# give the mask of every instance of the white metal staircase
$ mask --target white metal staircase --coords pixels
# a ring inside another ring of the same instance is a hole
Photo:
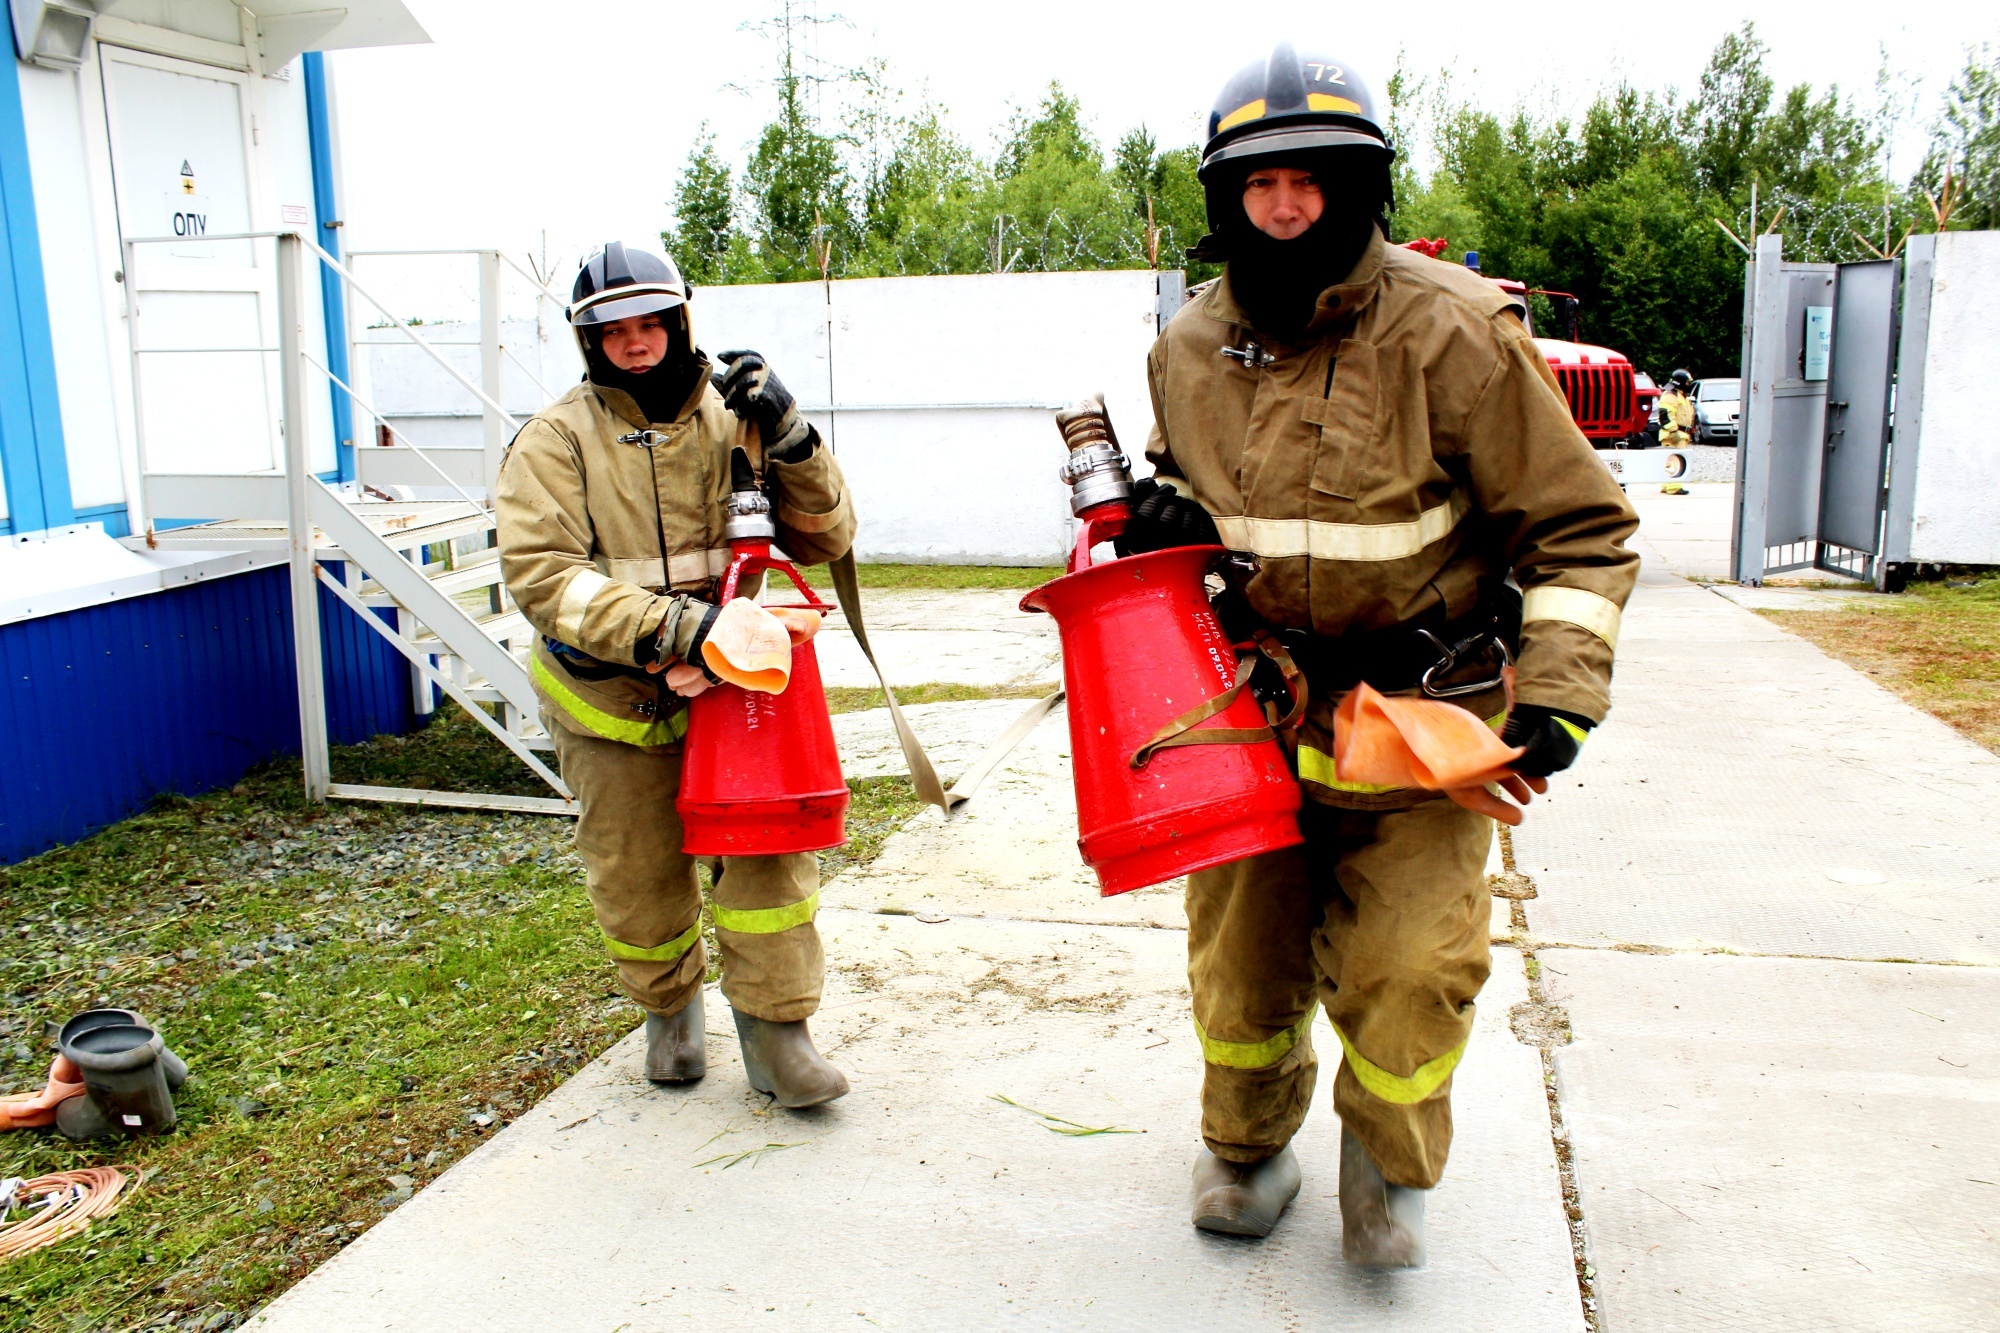
[[[302,347],[306,251],[386,314],[390,313],[326,252],[292,232],[219,239],[277,240],[278,374],[283,398],[279,420],[286,465],[281,471],[225,475],[148,473],[141,434],[141,478],[148,514],[230,514],[225,518],[148,533],[131,541],[159,548],[285,551],[290,563],[305,786],[311,796],[573,815],[573,795],[537,752],[550,750],[526,666],[536,633],[508,596],[501,574],[492,512],[422,451],[405,445],[392,452],[434,474],[461,497],[453,500],[385,500],[363,472],[363,484],[335,489],[309,473],[303,432],[283,425],[305,419],[307,373],[316,371],[365,409],[351,389]],[[333,783],[330,776],[316,587],[326,587],[411,663],[417,711],[430,712],[434,688],[456,702],[532,769],[555,794],[544,797],[425,790]],[[503,441],[519,426],[492,394],[462,375],[415,331],[397,321],[409,337],[482,401],[488,420],[485,479],[489,496]],[[482,277],[496,267],[482,254]]]

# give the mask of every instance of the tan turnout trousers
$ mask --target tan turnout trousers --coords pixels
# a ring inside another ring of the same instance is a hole
[[[1255,1163],[1280,1151],[1300,1128],[1313,1094],[1317,1064],[1311,1037],[1313,1015],[1323,1002],[1345,1056],[1334,1081],[1335,1108],[1393,1184],[1430,1189],[1442,1175],[1451,1141],[1450,1076],[1467,1044],[1477,995],[1489,974],[1489,901],[1484,879],[1493,821],[1444,799],[1430,799],[1399,811],[1349,811],[1308,803],[1301,817],[1307,844],[1193,874],[1187,892],[1193,1009],[1205,1060],[1201,1129],[1208,1149],[1226,1160]]]
[[[707,964],[701,930],[702,901],[694,859],[682,851],[682,826],[674,804],[681,778],[682,752],[680,745],[640,746],[584,734],[545,715],[545,724],[554,740],[563,778],[580,800],[576,845],[586,865],[588,895],[626,995],[648,1011],[668,1016],[681,1010],[701,988]],[[776,1023],[805,1019],[818,1008],[823,976],[823,952],[813,919],[818,903],[818,867],[815,853],[706,860],[713,883],[715,935],[722,951],[722,991],[733,1009]]]

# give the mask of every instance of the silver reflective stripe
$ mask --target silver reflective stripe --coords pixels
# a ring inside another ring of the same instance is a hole
[[[1524,625],[1538,621],[1559,621],[1574,624],[1598,636],[1610,647],[1615,649],[1622,618],[1621,608],[1607,598],[1587,590],[1557,586],[1541,586],[1527,590],[1524,595],[1522,616]]]
[[[1241,516],[1216,517],[1215,521],[1224,545],[1268,558],[1309,557],[1314,559],[1377,562],[1412,557],[1451,532],[1467,513],[1468,503],[1457,493],[1445,504],[1423,511],[1415,521],[1385,524],[1351,524],[1302,519],[1270,519]]]
[[[667,582],[671,585],[703,583],[722,576],[726,572],[731,553],[727,547],[700,551],[684,552],[670,556],[666,566]]]
[[[579,568],[572,576],[564,589],[558,607],[555,624],[555,637],[566,643],[574,645],[580,643],[582,623],[590,602],[613,581],[593,568]]]
[[[647,588],[664,587],[665,581],[663,561],[655,557],[640,559],[614,559],[607,562],[609,576],[616,580]]]

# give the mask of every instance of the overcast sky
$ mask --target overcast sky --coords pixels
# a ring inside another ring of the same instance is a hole
[[[1690,94],[1715,41],[1746,18],[1755,18],[1778,83],[1837,84],[1870,110],[1883,45],[1896,69],[1919,80],[1923,120],[1973,43],[2000,40],[2000,26],[1987,3],[1857,4],[1834,0],[1806,4],[1695,0],[1665,5],[1385,3],[1367,7],[1266,0],[1264,4],[1023,0],[987,7],[908,0],[819,0],[818,12],[847,20],[816,29],[815,52],[831,67],[885,58],[892,82],[914,95],[927,88],[961,135],[988,152],[1013,105],[1033,103],[1053,78],[1077,95],[1106,147],[1134,125],[1147,124],[1164,147],[1193,141],[1221,81],[1282,37],[1337,57],[1381,87],[1401,55],[1414,72],[1449,71],[1455,94],[1495,111],[1582,105],[1600,84],[1621,80]],[[521,256],[547,245],[565,283],[578,255],[604,239],[653,240],[668,220],[671,192],[694,134],[708,121],[725,156],[736,162],[771,113],[774,43],[743,25],[782,7],[782,0],[707,6],[649,0],[405,0],[433,38],[432,45],[334,53],[350,247],[501,247]],[[1921,139],[1912,125],[1895,170],[1908,173]]]

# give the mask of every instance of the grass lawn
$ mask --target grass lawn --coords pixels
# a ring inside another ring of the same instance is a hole
[[[194,1072],[178,1096],[179,1129],[158,1139],[73,1144],[46,1130],[0,1135],[0,1177],[119,1162],[145,1168],[146,1182],[86,1234],[0,1266],[0,1330],[228,1328],[329,1256],[639,1023],[641,1013],[617,993],[592,921],[566,819],[302,801],[293,762],[258,770],[231,790],[158,805],[82,843],[0,870],[0,1087],[39,1087],[53,1052],[44,1027],[96,1003],[136,1008],[153,1021]],[[425,732],[336,752],[335,775],[343,781],[536,792],[536,779],[456,711],[440,715]],[[848,846],[821,858],[825,878],[874,857],[886,837],[920,808],[903,778],[855,782]]]
[[[997,699],[1040,699],[1060,687],[1054,681],[1021,685],[979,686],[951,683],[929,682],[896,688],[898,703],[905,708],[921,704]],[[885,695],[880,687],[825,687],[829,711],[835,714],[885,707]]]
[[[1856,599],[1853,607],[1832,611],[1766,611],[1762,614],[1868,675],[1913,704],[1929,712],[1994,753],[2000,754],[2000,575],[1989,574],[1958,588],[1945,583],[1912,584],[1905,593],[1892,597]]]
[[[857,580],[862,589],[921,589],[944,590],[984,589],[1028,589],[1037,587],[1065,573],[1062,567],[1029,567],[964,565],[857,564]],[[823,591],[830,591],[833,583],[825,566],[817,566],[803,572],[811,585]]]

